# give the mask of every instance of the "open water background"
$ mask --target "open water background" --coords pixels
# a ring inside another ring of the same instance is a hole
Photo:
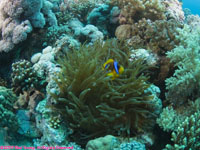
[[[196,14],[200,15],[200,0],[182,0],[183,4],[183,8],[189,8],[191,10],[192,14],[193,14],[197,15]]]

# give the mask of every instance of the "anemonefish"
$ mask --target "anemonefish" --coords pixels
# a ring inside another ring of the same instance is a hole
[[[123,73],[124,69],[123,66],[119,65],[117,61],[114,61],[113,59],[108,59],[105,63],[104,62],[103,69],[105,69],[111,72],[107,73],[107,76],[111,76],[112,78],[111,79],[113,80],[118,77],[119,77],[119,75]]]

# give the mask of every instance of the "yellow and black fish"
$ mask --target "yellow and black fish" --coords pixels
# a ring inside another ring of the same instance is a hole
[[[109,59],[104,63],[103,68],[104,69],[106,69],[110,71],[111,72],[107,73],[107,76],[111,76],[112,78],[111,79],[113,80],[118,77],[119,77],[119,75],[123,73],[124,69],[123,66],[119,65],[117,61],[114,61],[113,59]]]

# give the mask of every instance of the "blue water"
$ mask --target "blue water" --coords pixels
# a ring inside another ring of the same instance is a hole
[[[189,8],[191,10],[192,14],[196,14],[200,15],[200,0],[182,0],[183,4],[183,8]]]

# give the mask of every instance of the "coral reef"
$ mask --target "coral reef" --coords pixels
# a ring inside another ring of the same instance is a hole
[[[112,32],[114,33],[116,26],[117,28],[118,22],[113,20],[117,20],[113,18],[115,17],[118,17],[120,12],[118,8],[119,7],[112,9],[109,5],[105,4],[102,4],[95,8],[88,14],[87,19],[87,23],[96,26],[104,35],[105,36],[111,36]]]
[[[8,52],[12,50],[16,44],[17,44],[25,40],[26,40],[27,36],[32,30],[32,26],[35,28],[43,28],[47,21],[50,25],[57,25],[57,21],[55,16],[53,12],[51,11],[52,5],[49,1],[45,0],[40,0],[36,1],[32,0],[11,0],[9,1],[5,0],[1,0],[0,5],[0,20],[1,18],[0,27],[1,34],[0,47],[0,52],[5,51],[3,52]],[[46,16],[46,20],[45,18],[44,16]]]
[[[172,19],[172,18],[176,20],[178,22],[179,22],[183,23],[185,19],[184,13],[182,8],[182,4],[177,0],[161,0],[164,5],[166,11],[165,13],[167,17],[167,19]]]
[[[143,18],[136,23],[131,25],[127,24],[121,25],[117,27],[115,34],[118,39],[127,41],[127,43],[135,49],[139,49],[143,48],[150,51],[154,53],[154,55],[158,58],[157,63],[154,64],[159,67],[153,71],[159,75],[154,74],[154,76],[158,76],[156,78],[157,80],[154,79],[156,83],[165,80],[173,66],[170,64],[169,59],[166,58],[166,52],[171,50],[176,47],[175,46],[179,44],[179,40],[176,37],[178,34],[177,28],[180,27],[180,29],[183,25],[173,20],[157,20],[153,22],[151,20],[147,20]]]
[[[172,132],[172,136],[171,140],[173,141],[173,144],[167,144],[164,150],[171,150],[188,149],[192,149],[196,150],[200,148],[200,145],[198,141],[200,140],[200,119],[200,112],[198,111],[192,115],[184,120],[182,124],[180,124],[177,130],[178,131]]]
[[[88,15],[90,11],[98,5],[98,2],[97,1],[85,0],[80,0],[74,1],[72,0],[72,4],[69,6],[68,6],[70,10],[70,11],[73,15],[74,18],[78,18],[79,19],[83,22],[86,22],[87,18]]]
[[[140,143],[136,141],[133,141],[129,143],[122,143],[120,146],[120,150],[146,150],[145,145]]]
[[[48,27],[48,28],[45,35],[44,36],[46,37],[44,37],[47,44],[47,45],[52,46],[53,46],[53,43],[54,45],[56,41],[63,38],[63,37],[67,35],[69,36],[71,33],[71,31],[68,27],[68,25],[63,25],[61,26],[54,26]]]
[[[200,137],[200,110],[200,68],[200,17],[182,10],[182,1],[178,0],[0,0],[0,125],[0,145],[18,145],[39,147],[57,146],[57,149],[68,146],[76,150],[131,150],[159,149],[170,150],[182,149],[195,150],[200,149],[199,141]]]
[[[167,107],[166,108],[165,107],[160,115],[160,116],[157,120],[157,122],[162,129],[163,127],[163,130],[168,132],[170,131],[174,131],[177,127],[178,129],[178,126],[184,119],[185,118],[180,116],[182,115],[178,114],[177,113],[172,107]]]
[[[35,109],[37,105],[40,101],[44,99],[44,94],[34,89],[30,89],[29,91],[23,91],[23,94],[20,94],[17,101],[14,103],[13,108],[18,109],[16,110],[23,109],[28,109],[30,114],[35,114]]]
[[[145,145],[133,139],[129,139],[128,141],[122,138],[113,136],[111,135],[107,135],[104,137],[97,138],[93,140],[91,140],[89,141],[86,146],[86,150],[146,150]]]
[[[7,82],[3,79],[0,77],[0,86],[4,86],[5,88],[7,86]]]
[[[0,123],[0,127],[6,127],[10,129],[8,130],[13,130],[11,131],[17,130],[18,127],[16,115],[14,113],[13,105],[17,99],[16,95],[12,92],[13,91],[4,87],[0,86],[0,117],[1,121]]]
[[[200,30],[198,27],[195,31],[191,31],[191,28],[187,25],[185,25],[183,29],[179,29],[179,36],[177,37],[180,41],[180,45],[175,48],[171,51],[167,53],[167,57],[169,57],[171,62],[178,68],[175,71],[174,75],[166,80],[166,87],[168,91],[166,95],[168,100],[173,104],[177,106],[184,103],[185,102],[189,99],[194,100],[199,97],[199,93],[197,92],[199,88],[199,74],[200,76],[199,69],[199,51],[200,47],[199,42],[200,44],[199,38]]]
[[[21,60],[12,64],[12,87],[13,87],[15,92],[18,94],[28,90],[32,88],[41,89],[45,84],[45,80],[40,76],[37,73],[33,68],[32,64],[29,61],[25,60]]]
[[[188,15],[185,21],[190,27],[194,30],[200,26],[200,19],[199,15]]]
[[[185,8],[183,9],[185,18],[186,20],[188,16],[191,15],[192,15],[192,13],[190,9],[189,8]]]
[[[153,22],[151,20],[141,19],[139,22],[132,25],[121,25],[116,29],[116,33],[115,33],[117,38],[123,40],[121,39],[126,39],[129,45],[133,46],[135,48],[144,48],[152,51],[160,56],[161,56],[165,55],[166,51],[168,51],[174,48],[180,42],[176,39],[176,35],[179,33],[176,30],[177,27],[183,27],[178,23],[173,20],[166,21],[164,20],[157,20]]]
[[[105,150],[116,149],[114,148],[118,147],[117,138],[111,135],[107,135],[104,137],[102,137],[92,140],[89,141],[86,146],[86,150]]]
[[[158,20],[162,20],[166,18],[165,15],[165,9],[160,0],[111,0],[111,4],[117,5],[121,10],[119,21],[120,24],[132,24],[137,22],[143,18],[148,19],[149,19],[152,21]]]
[[[55,116],[55,112],[53,116],[52,113],[52,111],[46,107],[47,100],[45,98],[43,101],[39,102],[39,103],[36,108],[36,126],[42,134],[42,136],[41,138],[34,141],[34,144],[38,146],[45,145],[53,146],[58,145],[66,145],[67,141],[66,142],[66,138],[71,132],[66,126],[66,125],[60,123],[60,124],[59,128],[55,129],[51,125],[51,118]]]
[[[60,126],[61,120],[60,116],[52,116],[49,121],[50,125],[51,128],[58,129]]]
[[[54,51],[52,47],[50,46],[45,47],[42,51],[42,53],[37,53],[32,56],[31,61],[33,63],[33,67],[36,72],[37,72],[38,76],[44,77],[47,80],[45,81],[49,81],[49,78],[48,78],[54,71],[56,64],[54,64],[55,59],[54,56]]]
[[[99,40],[103,40],[104,36],[102,32],[98,30],[98,28],[93,25],[89,24],[84,27],[84,26],[78,19],[74,19],[69,22],[69,28],[71,28],[74,32],[75,37],[81,42],[83,42],[81,43],[88,42],[91,46],[95,41]]]
[[[27,137],[32,138],[37,138],[41,137],[41,133],[39,131],[36,127],[36,123],[32,120],[31,121],[31,117],[28,111],[24,110],[18,110],[16,115],[17,117],[19,127],[18,132],[20,134]]]
[[[158,62],[158,58],[159,59],[157,55],[145,49],[138,49],[134,50],[131,50],[130,55],[130,56],[129,60],[132,61],[135,59],[143,59],[147,65],[151,66],[155,66]]]
[[[108,40],[102,46],[102,42],[96,42],[93,46],[89,46],[82,45],[79,50],[74,49],[66,54],[66,57],[62,58],[58,61],[61,67],[61,71],[54,79],[57,83],[60,92],[53,93],[49,91],[51,95],[56,101],[56,103],[51,105],[53,111],[59,112],[66,123],[69,122],[69,127],[73,129],[74,133],[71,137],[78,142],[82,142],[95,136],[105,135],[106,133],[130,136],[137,132],[141,132],[152,127],[155,121],[154,118],[160,110],[159,99],[156,99],[152,92],[147,90],[150,86],[147,81],[148,77],[141,74],[146,67],[141,60],[138,60],[130,62],[127,53],[129,50],[125,43],[114,40]],[[117,79],[112,82],[110,78],[106,76],[106,71],[102,70],[102,66],[108,58],[114,58],[125,67],[124,73]]]
[[[179,126],[181,125],[186,118],[190,116],[199,111],[200,107],[200,98],[199,98],[194,101],[187,101],[189,102],[184,105],[180,105],[182,106],[176,107],[168,106],[164,108],[163,109],[162,113],[160,113],[160,117],[158,118],[157,119],[157,123],[164,131],[169,132],[173,131],[177,131]]]
[[[95,138],[97,139],[91,140],[89,141],[86,146],[86,150],[146,150],[145,145],[135,140],[131,139],[128,140],[130,141],[127,141],[121,138],[110,135],[106,135],[105,137]]]

